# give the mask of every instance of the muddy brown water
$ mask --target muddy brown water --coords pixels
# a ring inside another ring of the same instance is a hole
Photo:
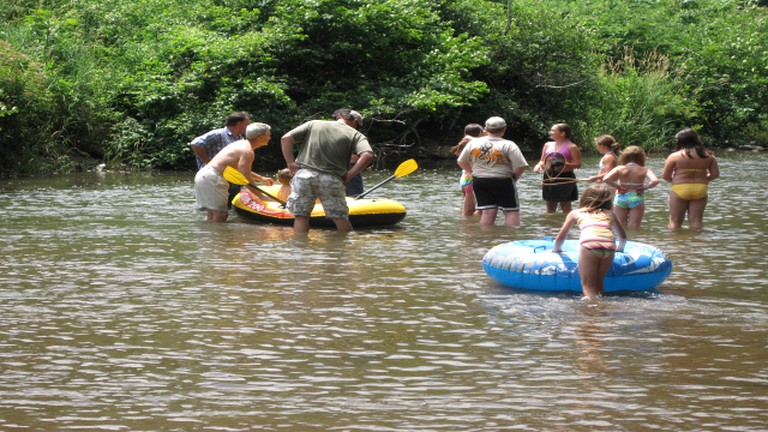
[[[376,190],[372,195],[397,199],[408,207],[408,217],[396,227],[361,230],[346,237],[315,229],[305,238],[295,238],[290,228],[249,223],[232,213],[228,224],[209,224],[193,207],[192,174],[95,174],[0,181],[0,430],[7,431],[543,431],[722,431],[764,431],[768,426],[768,296],[766,214],[768,154],[720,152],[721,178],[711,185],[704,232],[666,231],[666,183],[650,192],[643,230],[630,232],[630,239],[655,245],[668,253],[675,266],[671,277],[654,292],[585,301],[574,295],[532,293],[498,286],[485,275],[479,262],[488,248],[506,241],[556,234],[563,215],[545,215],[537,177],[529,171],[520,182],[523,227],[514,230],[503,227],[483,228],[459,216],[458,168],[450,164],[425,168]],[[588,158],[580,178],[596,172],[597,158]],[[368,186],[391,173],[365,172]],[[649,165],[660,175],[663,157],[653,157]]]

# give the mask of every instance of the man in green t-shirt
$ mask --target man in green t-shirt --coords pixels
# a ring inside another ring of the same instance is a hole
[[[309,121],[284,134],[281,139],[282,152],[293,178],[291,182],[292,191],[286,207],[294,216],[294,232],[306,233],[309,229],[309,217],[314,206],[316,199],[320,200],[327,217],[333,220],[339,233],[353,230],[348,218],[348,207],[346,203],[345,184],[370,164],[374,156],[372,149],[366,137],[356,129],[362,123],[362,116],[356,111],[343,108],[333,112],[333,121],[315,120]],[[295,143],[303,143],[297,158],[293,155]],[[358,156],[357,162],[350,167],[350,160],[353,154]]]

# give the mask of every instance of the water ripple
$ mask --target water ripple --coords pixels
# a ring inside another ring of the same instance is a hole
[[[478,261],[489,248],[504,241],[555,234],[563,215],[545,215],[534,175],[522,179],[523,227],[514,230],[503,227],[484,228],[459,216],[456,168],[425,169],[387,186],[386,195],[406,203],[409,215],[398,228],[362,230],[344,238],[318,229],[305,238],[294,237],[291,228],[245,223],[236,216],[226,225],[207,224],[192,207],[191,176],[171,175],[81,177],[7,182],[0,185],[3,244],[0,286],[0,430],[60,430],[383,431],[616,430],[764,430],[768,375],[764,364],[768,307],[763,199],[756,190],[726,176],[714,184],[704,232],[666,232],[665,184],[650,194],[645,229],[630,234],[667,252],[676,266],[671,277],[655,292],[588,302],[569,294],[530,293],[497,286],[486,277]],[[735,154],[722,158],[722,172],[738,170],[758,180],[767,180],[760,164]],[[657,173],[663,160],[651,159]]]

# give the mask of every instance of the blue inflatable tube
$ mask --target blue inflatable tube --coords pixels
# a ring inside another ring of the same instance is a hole
[[[542,291],[565,291],[582,292],[581,283],[577,265],[579,250],[578,240],[565,240],[561,253],[553,253],[554,240],[550,238],[539,240],[526,240],[514,241],[495,246],[486,253],[482,261],[482,265],[486,273],[495,281],[508,287]],[[627,241],[623,252],[615,252],[613,265],[606,276],[604,288],[606,293],[628,291],[650,291],[662,283],[672,272],[672,263],[664,253],[655,247],[639,242]]]

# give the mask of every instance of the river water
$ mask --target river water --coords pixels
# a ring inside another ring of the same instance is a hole
[[[538,177],[529,171],[520,182],[523,228],[483,227],[459,216],[458,168],[451,164],[427,168],[391,182],[371,195],[401,200],[409,214],[397,227],[360,230],[346,237],[329,230],[314,230],[306,237],[294,237],[291,228],[248,223],[232,212],[227,224],[209,224],[193,206],[192,174],[147,174],[87,173],[62,177],[0,181],[0,431],[639,431],[765,431],[768,427],[768,244],[765,225],[768,154],[720,152],[722,178],[711,185],[704,232],[666,231],[666,182],[650,192],[644,226],[629,237],[665,250],[675,265],[671,277],[654,292],[585,301],[574,295],[530,293],[498,286],[486,276],[479,262],[489,248],[506,241],[556,234],[564,216],[545,214]],[[579,178],[596,172],[597,158],[588,158]],[[366,183],[371,186],[391,172],[366,172]],[[648,164],[660,175],[664,156],[656,156]]]

